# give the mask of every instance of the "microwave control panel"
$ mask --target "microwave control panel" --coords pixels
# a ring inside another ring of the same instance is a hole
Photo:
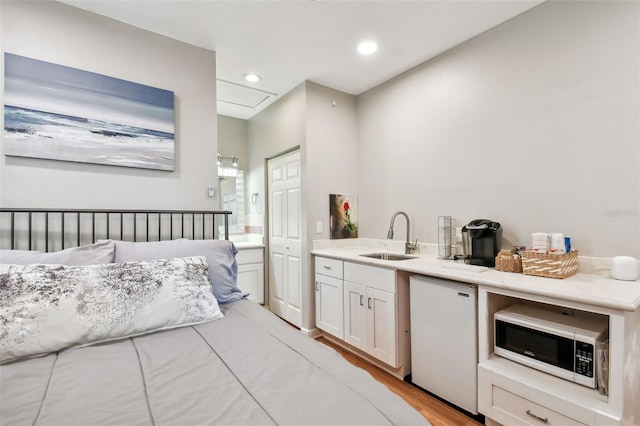
[[[575,373],[579,375],[584,376],[591,378],[593,377],[594,363],[594,346],[590,344],[578,341],[576,341],[575,360]]]

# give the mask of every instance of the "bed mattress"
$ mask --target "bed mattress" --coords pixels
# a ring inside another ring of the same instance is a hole
[[[68,349],[43,357],[19,361],[0,366],[0,422],[4,425],[86,425],[90,424],[127,425],[428,425],[427,421],[403,400],[362,370],[351,365],[333,350],[304,335],[254,302],[243,300],[223,305],[224,319],[86,347]]]

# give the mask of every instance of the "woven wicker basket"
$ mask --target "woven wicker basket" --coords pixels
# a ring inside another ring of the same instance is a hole
[[[566,278],[576,274],[578,266],[578,251],[574,251],[564,254],[543,254],[525,250],[522,254],[523,273],[527,275],[531,275],[554,278]]]
[[[512,272],[520,273],[523,271],[522,262],[521,258],[514,259],[515,249],[510,250],[500,250],[498,254],[495,259],[495,269],[499,271]]]

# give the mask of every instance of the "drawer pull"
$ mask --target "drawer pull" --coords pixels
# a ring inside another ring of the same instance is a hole
[[[323,268],[326,269],[331,269],[331,267],[326,265],[324,265]]]
[[[546,424],[547,422],[548,424],[548,419],[546,418],[540,417],[532,412],[530,411],[532,410],[527,410],[526,413],[528,415],[535,418],[540,421]]]

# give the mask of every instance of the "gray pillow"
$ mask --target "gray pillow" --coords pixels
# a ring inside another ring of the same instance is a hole
[[[4,285],[0,297],[0,315],[5,321],[0,322],[0,364],[22,358],[44,355],[67,348],[109,341],[137,335],[215,320],[223,317],[208,280],[206,260],[202,257],[158,260],[154,261],[77,266],[55,265],[0,265],[0,281]]]
[[[92,244],[65,249],[60,251],[47,253],[39,251],[19,250],[0,250],[0,264],[16,264],[20,265],[29,264],[59,264],[73,266],[91,265],[96,264],[113,263],[115,252],[115,242],[111,240],[103,240]]]
[[[115,241],[116,246],[114,262],[118,263],[145,260],[153,260],[171,258],[178,258],[194,256],[204,256],[207,260],[209,268],[209,278],[215,295],[219,303],[228,303],[246,298],[248,294],[242,292],[237,286],[237,263],[235,257],[237,250],[234,244],[227,240],[199,240],[177,239],[168,241],[148,242],[139,242]]]

